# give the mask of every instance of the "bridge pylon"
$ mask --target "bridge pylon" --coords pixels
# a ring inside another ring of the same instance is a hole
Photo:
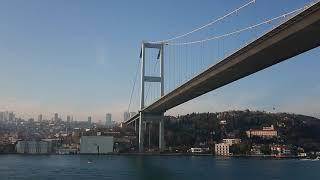
[[[165,145],[164,140],[164,116],[162,111],[159,116],[159,114],[152,115],[154,114],[145,114],[144,110],[145,104],[145,82],[161,83],[160,84],[160,96],[161,98],[164,94],[164,43],[151,43],[143,41],[142,43],[140,55],[141,63],[141,85],[140,90],[141,88],[140,95],[140,109],[139,116],[140,114],[139,123],[139,152],[143,152],[144,150],[144,145],[143,147],[144,141],[144,124],[148,122],[148,120],[156,118],[159,123],[159,149],[160,151],[164,150]],[[159,51],[157,59],[160,61],[160,75],[158,76],[147,76],[145,73],[145,62],[146,60],[145,55],[146,49],[158,49]],[[153,118],[148,118],[151,117]]]

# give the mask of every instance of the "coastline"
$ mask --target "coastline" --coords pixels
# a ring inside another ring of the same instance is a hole
[[[270,159],[274,160],[289,159],[312,159],[309,157],[287,156],[283,156],[265,155],[242,155],[222,156],[217,156],[211,153],[198,153],[200,154],[194,153],[158,153],[160,152],[154,153],[156,152],[148,153],[141,153],[135,152],[137,153],[117,153],[97,154],[29,154],[9,153],[1,153],[0,156],[9,155],[30,156],[52,156],[50,155],[57,156],[85,156],[83,155],[90,156],[170,156],[174,157],[175,156],[180,157],[184,156],[189,157],[195,156],[200,157],[198,156],[207,157],[212,157],[224,159],[235,158],[256,159]]]

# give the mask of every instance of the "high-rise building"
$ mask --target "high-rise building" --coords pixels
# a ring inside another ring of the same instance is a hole
[[[59,120],[58,113],[55,113],[54,116],[54,121],[57,122]]]
[[[4,121],[4,112],[0,112],[0,121]]]
[[[88,124],[91,124],[92,122],[92,117],[90,115],[88,118]]]
[[[105,125],[107,126],[111,126],[112,124],[112,115],[109,113],[107,113],[106,116],[106,124]]]
[[[42,114],[39,114],[38,118],[38,122],[41,122],[43,119]]]
[[[8,117],[9,121],[14,121],[15,119],[15,114],[12,112],[9,113],[9,119]]]
[[[67,122],[70,123],[71,119],[70,115],[67,115]]]
[[[9,113],[10,112],[6,111],[4,113],[3,119],[4,121],[8,121],[9,119]]]

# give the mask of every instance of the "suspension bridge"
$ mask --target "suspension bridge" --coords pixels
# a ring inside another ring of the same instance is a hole
[[[138,134],[139,148],[140,153],[144,151],[144,133],[149,125],[153,123],[159,123],[159,150],[161,151],[165,149],[164,132],[164,113],[170,109],[209,92],[235,81],[315,48],[320,45],[320,1],[315,1],[295,10],[237,29],[232,30],[223,34],[215,34],[208,30],[206,31],[209,27],[222,23],[233,16],[237,16],[248,7],[255,5],[255,0],[252,0],[227,14],[191,31],[165,40],[155,41],[143,41],[141,45],[140,58],[140,101],[139,112],[124,123],[129,126],[134,126]],[[198,33],[202,34],[199,39],[195,39],[190,36]],[[132,91],[128,111],[132,102],[132,96],[136,82],[135,81]],[[240,35],[245,33],[246,39]]]

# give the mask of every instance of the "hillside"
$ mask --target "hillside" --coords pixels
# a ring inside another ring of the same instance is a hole
[[[207,144],[214,142],[218,142],[223,138],[241,138],[243,142],[252,143],[273,143],[288,144],[299,147],[302,147],[308,150],[320,151],[320,119],[308,116],[302,115],[283,113],[272,113],[261,111],[251,111],[248,110],[244,111],[231,111],[216,113],[194,113],[176,117],[171,116],[167,116],[165,125],[166,133],[165,135],[167,146],[191,146]],[[259,129],[265,126],[269,126],[274,125],[279,134],[278,138],[266,140],[262,139],[248,139],[245,133],[246,130],[253,129]],[[153,128],[151,140],[153,144],[157,144],[157,128]]]

